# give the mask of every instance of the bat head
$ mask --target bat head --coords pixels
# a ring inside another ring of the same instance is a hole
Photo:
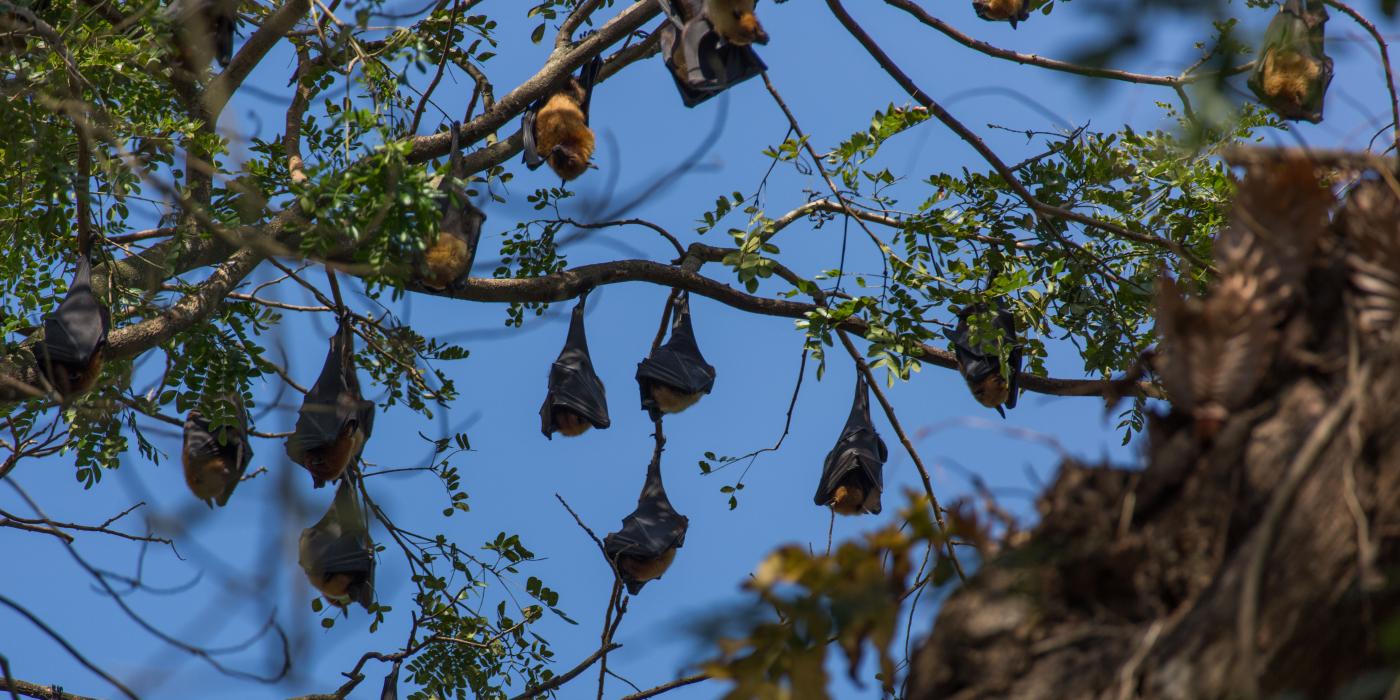
[[[740,10],[735,10],[736,16],[736,31],[735,36],[731,38],[733,44],[744,45],[756,43],[764,46],[769,42],[769,38],[751,8],[746,11]]]
[[[554,147],[548,156],[548,160],[552,169],[564,180],[572,180],[583,174],[591,166],[587,158],[577,149],[562,144]]]
[[[1007,401],[1009,394],[1009,387],[1006,381],[998,374],[993,374],[975,382],[969,382],[969,388],[978,402],[983,406],[1000,410],[1001,405]]]
[[[978,17],[987,21],[1009,21],[1014,29],[1017,22],[1026,18],[1024,10],[1025,0],[974,0],[973,5],[974,10]]]

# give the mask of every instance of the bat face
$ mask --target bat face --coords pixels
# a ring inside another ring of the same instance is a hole
[[[858,474],[853,472],[845,477],[835,491],[831,504],[832,509],[837,513],[843,515],[858,515],[864,512],[864,504],[867,494],[867,488]]]
[[[1310,100],[1313,85],[1321,73],[1322,69],[1318,62],[1313,60],[1299,51],[1288,48],[1269,49],[1263,60],[1263,90],[1267,95],[1288,105],[1295,110],[1302,110]]]
[[[703,396],[703,392],[684,393],[664,384],[652,384],[651,393],[656,405],[662,413],[671,414],[679,413],[696,404]]]
[[[191,455],[187,449],[181,454],[185,479],[190,490],[196,497],[212,507],[212,501],[223,493],[233,472],[229,459],[221,455],[202,457]]]
[[[1009,390],[1008,383],[998,374],[993,374],[977,382],[969,382],[969,388],[978,402],[982,405],[989,408],[997,408],[1007,401]]]
[[[555,431],[567,437],[578,437],[592,427],[589,421],[573,410],[562,406],[554,407],[554,413]]]
[[[634,582],[639,584],[658,579],[667,571],[675,559],[677,548],[673,546],[658,556],[646,558],[623,555],[617,556],[616,565],[625,582]]]
[[[755,5],[754,0],[706,0],[706,14],[715,30],[725,41],[736,46],[747,46],[753,44],[767,44],[769,39],[758,20],[754,11]]]
[[[467,242],[459,236],[442,230],[437,241],[426,251],[425,260],[427,271],[422,283],[429,288],[440,290],[448,288],[457,280],[467,274],[470,263],[470,249]]]
[[[360,453],[365,441],[363,432],[359,430],[358,421],[350,420],[345,423],[336,439],[328,445],[306,451],[305,465],[312,474],[317,487],[340,478],[346,469]]]

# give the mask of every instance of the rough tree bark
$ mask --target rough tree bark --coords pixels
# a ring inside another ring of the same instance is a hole
[[[1391,174],[1315,169],[1287,158],[1253,166],[1242,184],[1232,224],[1216,243],[1222,273],[1202,300],[1187,300],[1188,313],[1202,314],[1190,338],[1163,332],[1162,353],[1197,365],[1174,387],[1168,360],[1155,363],[1175,404],[1151,422],[1142,470],[1067,463],[1037,504],[1041,520],[1033,532],[1004,549],[947,601],[914,660],[907,698],[1201,699],[1271,697],[1325,698],[1350,688],[1366,698],[1400,697],[1395,675],[1398,649],[1384,645],[1385,629],[1400,620],[1400,591],[1392,576],[1400,557],[1400,369],[1395,338],[1395,280],[1400,277],[1400,186]],[[1268,370],[1234,396],[1222,388],[1240,372],[1238,350],[1251,346],[1239,320],[1224,325],[1232,275],[1266,309],[1262,339],[1243,360]],[[1187,357],[1212,332],[1218,351],[1207,357]],[[1232,258],[1226,249],[1230,235],[1247,238],[1246,251]],[[1331,188],[1351,183],[1355,188],[1338,203]],[[1170,322],[1159,310],[1159,333]]]

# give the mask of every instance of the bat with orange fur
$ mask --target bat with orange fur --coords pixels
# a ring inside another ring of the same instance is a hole
[[[591,160],[595,147],[595,137],[589,125],[589,112],[593,87],[602,64],[601,58],[596,57],[582,67],[578,77],[570,77],[568,83],[531,107],[522,118],[523,151],[525,163],[532,171],[546,162],[563,181],[575,179],[591,167]]]
[[[979,305],[961,310],[955,330],[943,332],[952,343],[959,370],[975,399],[983,406],[995,409],[1005,419],[1005,412],[1002,407],[1015,408],[1019,393],[1018,380],[1022,362],[1022,348],[1017,339],[1014,317],[1000,302],[993,323],[994,338],[991,344],[976,342],[968,323],[968,318],[984,309]],[[1008,373],[1003,375],[999,347],[1003,344],[1010,344],[1008,351]]]
[[[182,466],[187,486],[193,494],[211,508],[216,503],[221,507],[226,505],[245,472],[252,457],[252,452],[247,433],[247,414],[240,397],[228,399],[234,410],[235,424],[222,426],[216,430],[211,428],[211,421],[198,410],[190,410],[183,425]]]
[[[302,532],[299,542],[299,563],[309,581],[327,601],[341,608],[357,603],[368,610],[374,599],[374,546],[370,538],[367,521],[350,479],[343,479],[338,488],[332,504],[320,521]]]
[[[621,530],[609,534],[604,540],[604,552],[616,568],[630,595],[637,595],[647,582],[661,578],[673,563],[677,549],[683,546],[689,519],[676,512],[667,496],[662,479],[659,452],[649,464],[643,487],[635,510],[624,519]]]
[[[340,478],[359,457],[373,429],[374,403],[363,399],[354,360],[353,332],[347,319],[343,318],[335,335],[331,338],[329,351],[319,377],[307,394],[300,411],[294,432],[286,441],[286,451],[290,459],[306,468],[312,474],[315,488]]]

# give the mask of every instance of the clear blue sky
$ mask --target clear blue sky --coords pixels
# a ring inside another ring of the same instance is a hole
[[[165,632],[209,647],[236,644],[274,614],[291,636],[297,665],[275,688],[225,677],[132,624],[100,594],[54,538],[1,528],[0,589],[29,607],[101,665],[149,698],[272,698],[334,690],[364,650],[395,651],[407,633],[410,586],[401,556],[391,546],[378,565],[379,598],[396,609],[375,636],[359,608],[326,632],[310,609],[313,593],[296,564],[296,538],[327,506],[333,490],[312,491],[306,473],[286,462],[280,441],[255,441],[253,465],[271,472],[240,486],[229,507],[209,513],[188,494],[179,469],[177,431],[142,418],[166,456],[158,466],[134,454],[90,492],[74,481],[70,457],[25,463],[12,475],[56,520],[95,523],[141,500],[159,533],[176,535],[182,560],[155,546],[144,557],[144,581],[154,587],[194,586],[168,596],[134,592],[126,601]],[[554,499],[560,493],[601,537],[633,509],[651,449],[650,424],[638,403],[633,374],[654,333],[666,290],[642,283],[599,289],[589,300],[590,346],[609,393],[613,427],[575,439],[544,440],[537,427],[547,370],[563,341],[562,306],[519,329],[504,329],[505,307],[410,296],[397,310],[423,333],[460,341],[473,352],[468,360],[445,364],[462,395],[433,423],[397,409],[379,416],[365,457],[378,468],[424,466],[428,449],[417,436],[467,426],[474,452],[456,459],[473,510],[445,520],[438,513],[446,504],[436,480],[424,474],[373,478],[371,492],[402,525],[425,532],[445,532],[469,549],[502,531],[516,533],[544,560],[523,568],[558,591],[577,628],[549,616],[535,630],[552,640],[560,672],[595,650],[612,575],[595,547]],[[695,463],[706,450],[733,456],[770,444],[781,432],[802,338],[788,319],[749,316],[697,297],[692,305],[699,345],[719,373],[714,392],[689,412],[667,419],[666,484],[675,507],[690,518],[690,533],[670,572],[632,601],[609,666],[644,689],[672,679],[697,657],[693,625],[741,598],[738,586],[767,551],[788,542],[825,548],[829,514],[811,501],[822,462],[847,414],[855,369],[837,347],[821,382],[810,367],[786,445],[756,462],[733,512],[718,489],[738,477],[733,470],[702,477]],[[760,151],[783,140],[788,124],[758,80],[694,110],[683,108],[658,57],[610,80],[594,94],[592,120],[600,138],[598,169],[578,181],[571,213],[602,197],[625,203],[693,151],[719,119],[724,135],[690,172],[629,213],[662,224],[687,242],[697,239],[693,222],[721,193],[753,191],[769,163]],[[1045,129],[1047,111],[1059,127],[1165,127],[1153,102],[1173,98],[1166,89],[1089,81],[988,58],[955,44],[881,3],[846,0],[860,22],[918,82],[1011,162],[1042,149],[1019,134],[986,128]],[[1079,458],[1131,462],[1138,450],[1123,447],[1099,400],[1026,394],[1005,423],[973,402],[957,373],[932,367],[889,392],[933,473],[934,485],[945,504],[968,491],[963,469],[979,473],[1017,513],[1031,516],[1030,490],[1052,478],[1059,454],[1002,427],[1052,436]],[[759,5],[773,43],[760,51],[773,80],[820,151],[867,125],[873,110],[909,100],[817,2]],[[1346,17],[1332,18],[1328,46],[1338,65],[1324,124],[1296,130],[1307,144],[1364,147],[1386,105],[1373,51]],[[1035,16],[1018,30],[979,21],[963,0],[924,1],[931,11],[978,38],[1021,51],[1065,58],[1101,32],[1081,2],[1061,5],[1051,17]],[[18,678],[100,698],[117,695],[24,620],[0,609],[0,648]],[[986,168],[952,133],[932,121],[888,144],[878,162],[917,186],[929,174]],[[499,20],[505,42],[487,69],[500,95],[538,69],[548,50],[523,40],[532,25],[520,0],[490,0],[479,8]],[[512,161],[517,178],[502,192],[511,203],[490,206],[477,275],[488,275],[498,237],[534,214],[523,199],[536,188],[558,184],[548,169],[530,173]],[[568,252],[573,265],[621,256],[670,260],[671,248],[645,228],[588,231]],[[778,235],[785,262],[804,275],[835,266],[842,242],[839,221],[817,230],[802,222]],[[1192,62],[1196,31],[1164,16],[1150,45],[1123,61],[1123,68],[1172,74]],[[290,313],[281,338],[294,377],[309,385],[323,360],[330,319]],[[883,516],[836,520],[837,542],[894,517],[903,489],[918,485],[914,468],[877,409],[875,422],[891,448]],[[243,94],[219,127],[235,139],[279,134],[285,101]],[[821,182],[780,165],[769,182],[765,203],[771,217],[802,203]],[[96,566],[132,574],[140,554],[137,545],[86,535],[76,545]],[[282,95],[292,66],[284,49],[273,54],[250,82],[261,94]],[[258,430],[283,431],[294,423],[296,402],[254,407]],[[1049,341],[1052,375],[1083,376],[1074,347]],[[277,665],[266,643],[222,660],[235,668],[261,670]],[[879,273],[868,243],[852,234],[848,270]],[[436,99],[460,115],[470,83],[445,82]],[[375,698],[385,666],[372,661],[354,698]],[[596,668],[560,693],[563,698],[593,697]],[[715,697],[723,686],[711,682],[671,693],[674,699]],[[877,697],[877,688],[837,684],[838,697]],[[27,513],[12,489],[0,487],[0,508]],[[925,631],[936,606],[925,602],[915,634]],[[255,387],[261,401],[271,402],[278,386]],[[632,691],[610,678],[608,698]],[[1247,24],[1260,28],[1269,15],[1253,10]],[[728,237],[712,232],[703,240],[722,246]],[[306,301],[296,289],[286,289],[282,299]],[[429,110],[424,131],[442,118]],[[372,308],[351,292],[360,311]]]

